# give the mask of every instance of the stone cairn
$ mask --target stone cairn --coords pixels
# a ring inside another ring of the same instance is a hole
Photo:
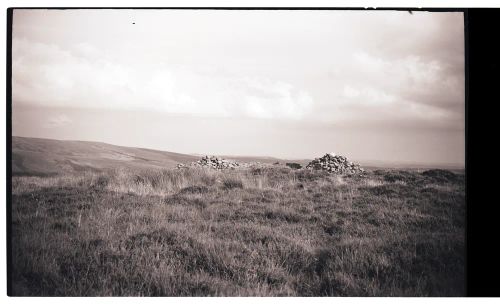
[[[233,169],[241,167],[246,166],[235,161],[229,160],[214,156],[207,156],[209,155],[203,157],[199,160],[191,163],[187,165],[183,164],[178,164],[176,168],[178,169],[187,168],[210,168],[219,170],[226,169]]]
[[[326,153],[323,157],[315,159],[309,163],[306,167],[306,169],[319,170],[325,170],[332,173],[343,174],[353,174],[365,172],[364,171],[359,164],[355,164],[349,161],[346,157],[332,153]]]

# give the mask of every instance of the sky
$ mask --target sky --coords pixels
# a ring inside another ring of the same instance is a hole
[[[354,160],[465,165],[465,110],[464,37],[463,13],[455,12],[358,11],[168,10],[86,10],[15,10],[13,19],[12,76],[13,135],[59,139],[99,141],[117,145],[151,148],[183,153],[274,156],[279,158],[310,159],[332,151]]]

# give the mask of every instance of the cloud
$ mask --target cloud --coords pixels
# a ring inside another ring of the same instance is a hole
[[[358,50],[328,74],[329,83],[325,83],[324,87],[334,102],[317,107],[316,113],[320,115],[320,120],[326,122],[347,125],[368,125],[375,122],[379,125],[382,121],[386,121],[388,125],[400,126],[404,122],[414,124],[414,127],[445,127],[449,129],[462,129],[464,125],[464,74],[455,74],[446,69],[446,64],[436,59],[411,54],[403,57],[389,58],[378,56],[368,50]]]
[[[396,101],[396,98],[393,96],[375,88],[370,87],[358,88],[351,87],[350,85],[344,85],[343,96],[347,99],[347,105],[352,104],[358,105],[377,106],[381,107],[390,105]]]
[[[245,115],[258,118],[273,118],[302,119],[309,115],[314,104],[313,98],[306,91],[294,89],[291,84],[280,81],[276,82],[266,79],[246,79],[246,96],[243,101],[244,105]]]
[[[128,66],[108,59],[95,58],[96,48],[88,44],[76,46],[79,52],[72,52],[57,46],[14,39],[13,80],[13,97],[14,101],[47,106],[155,110],[169,113],[226,116],[243,116],[262,118],[299,119],[312,103],[312,98],[307,92],[295,88],[290,84],[282,81],[259,77],[236,76],[232,75],[215,78],[211,75],[199,74],[191,70],[160,67],[146,71],[141,67]]]
[[[73,122],[69,117],[64,114],[62,114],[57,116],[49,118],[45,126],[51,128],[56,128],[66,126],[72,123]]]
[[[390,12],[196,12],[196,23],[185,22],[192,12],[152,11],[135,12],[137,27],[124,27],[125,22],[129,25],[128,13],[91,11],[51,12],[44,15],[37,11],[16,12],[13,46],[13,102],[43,106],[139,110],[211,117],[240,117],[293,120],[327,123],[368,122],[374,117],[387,123],[439,121],[453,127],[463,127],[464,107],[463,19],[460,13]],[[81,26],[88,17],[94,22],[88,28]],[[296,23],[298,16],[305,22]],[[255,25],[256,17],[262,22]]]

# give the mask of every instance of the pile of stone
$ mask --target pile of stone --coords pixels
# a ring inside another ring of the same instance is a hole
[[[203,157],[199,160],[191,163],[187,165],[183,164],[178,164],[177,167],[178,169],[187,168],[211,168],[220,170],[225,169],[234,169],[242,166],[237,162],[231,160],[227,160],[219,157],[213,156],[208,156],[208,155]]]
[[[361,173],[365,171],[359,165],[349,161],[346,157],[333,153],[329,153],[320,158],[317,158],[310,162],[306,167],[306,169],[319,170],[325,170],[332,173],[343,174],[352,174]]]

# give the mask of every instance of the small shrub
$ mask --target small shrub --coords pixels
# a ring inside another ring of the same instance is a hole
[[[300,169],[303,167],[298,163],[286,163],[287,166],[293,169]]]
[[[433,179],[439,182],[457,181],[458,176],[450,171],[441,169],[433,169],[422,172],[422,175]]]
[[[405,185],[402,185],[395,183],[391,184],[384,185],[378,186],[363,188],[367,191],[372,195],[378,196],[397,197],[418,197],[418,193],[416,193],[412,188]]]
[[[135,184],[144,184],[146,183],[146,179],[143,177],[139,175],[135,175],[133,180]]]
[[[182,194],[201,194],[206,193],[208,192],[208,188],[204,186],[191,186],[181,189],[179,193]]]
[[[224,188],[229,190],[237,188],[243,188],[243,184],[241,180],[237,179],[229,178],[223,180],[223,186]]]
[[[307,182],[319,180],[328,178],[329,174],[326,172],[307,170],[309,169],[300,169],[296,174],[297,180],[304,182]]]
[[[384,175],[384,179],[385,181],[393,183],[398,182],[416,182],[418,178],[417,174],[406,171],[393,171],[389,173]]]
[[[251,174],[254,175],[262,175],[264,171],[262,168],[255,168],[251,170]]]
[[[104,188],[105,187],[109,184],[109,177],[105,176],[99,176],[97,180],[96,186]]]

